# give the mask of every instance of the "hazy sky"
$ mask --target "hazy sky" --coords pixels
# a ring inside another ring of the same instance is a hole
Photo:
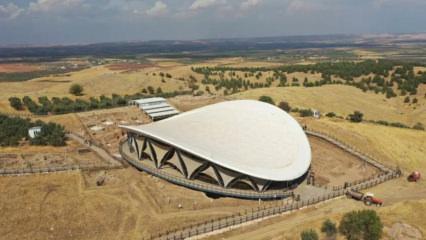
[[[191,39],[272,36],[318,34],[351,33],[393,33],[426,32],[426,0],[13,0],[0,0],[0,44],[65,44],[162,39]]]

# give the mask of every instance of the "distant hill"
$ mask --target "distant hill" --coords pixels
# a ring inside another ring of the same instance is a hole
[[[313,48],[350,47],[366,47],[383,46],[383,44],[420,43],[426,43],[426,38],[425,34],[408,34],[390,35],[320,35],[298,36],[273,37],[251,38],[223,39],[211,39],[188,41],[171,41],[173,40],[161,41],[131,42],[101,43],[85,45],[61,46],[29,47],[0,47],[0,58],[20,58],[24,57],[45,58],[56,58],[82,56],[96,56],[101,57],[122,55],[149,54],[165,54],[189,52],[191,53],[202,52],[213,52],[217,53],[233,51],[288,49]]]

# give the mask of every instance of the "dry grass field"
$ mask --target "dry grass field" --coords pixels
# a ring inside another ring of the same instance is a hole
[[[173,185],[130,168],[120,170],[79,173],[67,173],[18,177],[0,177],[0,184],[0,206],[3,216],[0,221],[0,239],[139,239],[152,233],[165,230],[165,226],[179,227],[205,220],[227,215],[257,206],[259,202],[226,198],[214,199],[207,198],[204,194]],[[364,151],[368,151],[376,155],[380,160],[395,163],[394,159],[401,161],[401,167],[408,171],[415,167],[424,171],[426,164],[421,161],[424,156],[426,134],[422,132],[403,129],[380,127],[368,124],[353,124],[339,121],[303,119],[310,127],[328,130],[347,141],[353,140],[355,145]],[[348,210],[367,208],[361,203],[346,199],[339,199],[318,206],[273,219],[217,236],[210,239],[220,239],[224,237],[232,239],[296,239],[302,229],[314,227],[318,228],[325,217],[337,220]],[[426,208],[426,186],[424,181],[418,184],[411,184],[402,178],[381,185],[370,190],[385,200],[385,207],[377,209],[387,227],[399,222],[409,224],[425,234],[426,224],[420,211],[412,210]],[[402,152],[411,149],[404,159],[398,159],[391,153],[398,150],[389,142],[398,141],[398,149]],[[101,187],[95,185],[98,176],[106,176],[106,185]],[[315,158],[315,147],[323,147],[323,144],[311,139],[313,145]],[[377,143],[377,148],[368,144],[371,138]],[[378,137],[387,129],[385,137]],[[324,156],[331,152],[323,152]]]
[[[380,161],[393,166],[398,165],[408,174],[413,170],[426,171],[426,133],[422,131],[386,127],[369,124],[356,124],[347,122],[324,119],[319,120],[309,119],[303,119],[302,122],[314,129],[329,133],[359,149],[376,157]],[[368,190],[385,201],[384,207],[372,209],[377,210],[385,226],[385,239],[423,239],[426,235],[426,222],[424,218],[424,214],[426,207],[426,183],[423,179],[420,183],[410,183],[405,179],[406,175],[399,179],[388,182]],[[325,203],[301,211],[278,217],[222,234],[211,237],[206,239],[299,239],[300,232],[306,229],[314,228],[319,232],[322,222],[328,218],[338,222],[344,213],[353,210],[370,209],[359,202],[343,198]],[[402,234],[398,237],[392,237],[392,227],[398,223],[408,224],[421,234],[420,238],[409,238],[409,229],[400,229],[394,230]],[[340,235],[337,239],[345,239]]]
[[[426,126],[426,99],[420,99],[418,104],[414,105],[408,105],[403,103],[403,98],[399,97],[388,99],[382,94],[366,93],[354,87],[339,85],[329,85],[315,88],[292,87],[284,88],[267,88],[250,90],[230,96],[231,99],[259,99],[260,96],[264,95],[272,97],[276,103],[283,101],[289,102],[292,107],[305,108],[312,108],[320,111],[324,114],[328,112],[334,112],[338,115],[346,117],[350,113],[352,113],[357,110],[364,113],[364,118],[370,120],[385,120],[391,122],[399,122],[407,124],[411,126],[418,122],[422,122]],[[424,89],[418,92],[423,93]]]
[[[208,198],[202,193],[173,185],[130,168],[120,170],[85,172],[81,175],[79,172],[17,177],[0,177],[0,186],[2,193],[0,200],[0,208],[5,217],[0,220],[0,239],[139,239],[159,231],[163,231],[172,226],[178,227],[206,220],[228,215],[258,206],[259,202],[226,198],[214,199]],[[315,138],[310,138],[313,149],[314,166],[319,177],[326,184],[342,184],[342,176],[339,172],[346,171],[350,180],[356,180],[375,172],[364,168],[350,155]],[[117,114],[124,109],[98,110],[95,116],[91,113],[84,113],[82,122],[110,120],[118,121]],[[96,180],[101,176],[106,176],[106,185],[101,187],[96,186]],[[201,99],[199,104],[208,104],[212,99]],[[339,163],[340,158],[341,166],[330,166]],[[189,108],[194,105],[182,105]],[[127,116],[121,116],[125,121]]]
[[[210,199],[202,193],[179,187],[130,168],[106,171],[60,173],[14,177],[0,177],[0,213],[0,239],[139,239],[171,227],[175,228],[239,212],[245,209],[258,206],[259,202],[226,198]],[[273,62],[252,61],[242,58],[222,58],[187,65],[172,59],[150,59],[148,64],[119,63],[93,67],[77,72],[56,76],[45,77],[23,82],[0,83],[0,111],[12,112],[7,99],[11,96],[22,97],[26,95],[36,98],[45,95],[49,97],[66,96],[75,98],[67,93],[71,84],[79,82],[85,89],[83,98],[105,94],[132,94],[150,86],[161,87],[164,92],[188,89],[190,76],[197,78],[201,91],[206,88],[200,83],[203,76],[191,71],[191,66],[230,66],[239,67],[276,66]],[[403,104],[403,97],[387,99],[382,94],[366,93],[354,87],[339,85],[329,85],[321,87],[307,88],[300,87],[268,88],[250,90],[225,97],[221,92],[199,96],[180,96],[169,99],[170,103],[183,112],[217,102],[236,99],[257,99],[263,95],[271,96],[276,102],[287,101],[293,107],[319,109],[322,113],[333,112],[343,117],[356,110],[363,112],[365,119],[404,123],[411,126],[418,122],[426,124],[426,86],[421,86],[417,95],[419,102],[415,104]],[[326,132],[387,164],[401,167],[405,173],[415,170],[426,172],[426,132],[364,123],[357,124],[338,119],[327,119],[298,118],[298,121],[317,131]],[[301,230],[312,227],[319,229],[321,222],[328,217],[337,220],[347,211],[366,208],[361,203],[345,199],[338,199],[288,215],[278,217],[217,236],[209,239],[297,239]],[[376,208],[388,229],[396,223],[409,224],[426,236],[426,222],[423,218],[426,207],[426,183],[410,184],[402,178],[378,186],[370,190],[385,200],[384,208]],[[115,149],[120,132],[116,125],[123,121],[134,123],[145,118],[137,109],[119,108],[83,113],[48,116],[39,119],[63,124],[69,131],[90,135],[104,145]],[[341,151],[316,138],[310,138],[313,148],[314,169],[318,169],[319,181],[325,184],[336,185],[348,180],[356,180],[376,172]],[[76,142],[70,142],[67,147],[59,148],[26,146],[15,148],[0,148],[0,154],[21,152],[27,159],[43,153],[58,155],[80,146]],[[312,82],[321,77],[317,74],[293,73],[288,76],[289,80],[295,76],[301,83],[306,76]],[[88,127],[105,124],[105,132],[88,132]],[[365,58],[377,58],[374,52],[359,51],[355,53]],[[96,187],[96,178],[106,176],[106,186]],[[251,81],[265,82],[270,75],[265,73],[258,80],[251,76]],[[171,74],[172,78],[160,77],[159,72]],[[4,67],[0,66],[0,72],[8,70]],[[9,72],[20,67],[9,67]],[[108,127],[106,122],[113,122],[113,126]],[[238,76],[243,77],[243,73],[236,72]]]

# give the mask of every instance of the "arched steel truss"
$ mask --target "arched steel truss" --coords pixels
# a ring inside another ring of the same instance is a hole
[[[127,142],[130,153],[140,161],[150,161],[158,169],[170,167],[176,170],[182,176],[187,179],[205,181],[207,177],[209,181],[224,188],[233,188],[237,185],[241,186],[242,185],[249,186],[253,190],[257,192],[262,192],[267,191],[274,182],[257,178],[231,170],[205,160],[176,148],[176,147],[165,144],[153,139],[134,132],[128,132]],[[284,186],[288,187],[293,185],[296,181],[300,183],[300,179],[288,182],[280,182],[280,186]]]

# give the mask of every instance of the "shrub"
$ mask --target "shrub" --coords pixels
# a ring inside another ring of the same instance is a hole
[[[81,85],[77,84],[73,84],[70,86],[69,93],[74,95],[77,96],[81,96],[83,92],[83,87]]]
[[[301,240],[318,240],[319,238],[319,237],[315,230],[311,229],[307,230],[304,230],[301,234]]]
[[[7,100],[9,100],[10,106],[17,110],[23,110],[23,104],[20,98],[15,97],[11,97]]]
[[[308,117],[313,116],[313,111],[310,109],[303,109],[299,110],[299,113],[301,117]]]
[[[148,86],[147,89],[149,94],[151,94],[151,95],[155,93],[154,90],[155,89],[151,86]]]
[[[321,232],[325,233],[327,237],[332,238],[330,237],[335,237],[335,236],[337,233],[337,228],[335,223],[334,223],[329,219],[328,219],[322,223]]]
[[[383,224],[381,222],[380,218],[374,210],[362,210],[360,211],[353,211],[345,214],[340,222],[339,229],[340,233],[344,235],[348,240],[362,240],[360,239],[376,240],[380,239],[382,235]]]
[[[359,111],[355,111],[353,114],[349,114],[348,117],[351,122],[355,122],[357,123],[362,122],[363,118],[363,113],[362,113]]]
[[[158,94],[159,94],[163,93],[162,89],[160,88],[162,87],[158,87],[156,91],[157,93]]]
[[[283,101],[279,103],[278,107],[287,112],[290,112],[291,111],[291,107],[288,102],[285,102]]]
[[[402,123],[396,122],[391,122],[393,123],[388,124],[393,127],[404,128],[410,128],[408,126]]]
[[[195,96],[201,96],[205,93],[201,90],[197,91],[192,94]]]
[[[413,127],[413,129],[420,130],[425,130],[424,125],[421,123],[420,122],[416,123]]]
[[[264,96],[266,95],[262,96],[259,98],[259,102],[260,101],[274,105],[275,105],[274,100],[269,96]]]
[[[414,104],[418,103],[418,99],[417,98],[413,98],[412,101],[413,105]]]
[[[404,103],[409,103],[410,101],[410,97],[408,96],[407,95],[404,99]]]
[[[332,118],[337,116],[336,115],[334,112],[329,112],[326,114],[326,117]]]

